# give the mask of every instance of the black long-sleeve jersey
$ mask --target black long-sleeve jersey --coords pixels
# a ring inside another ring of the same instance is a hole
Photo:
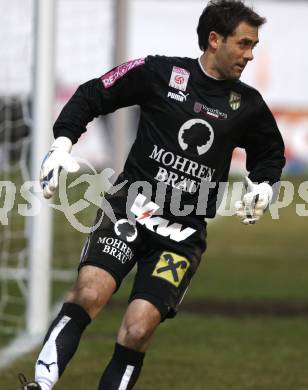
[[[166,210],[170,205],[172,191],[181,190],[182,204],[197,205],[200,188],[207,183],[217,183],[227,181],[233,151],[235,147],[245,148],[247,155],[247,168],[251,180],[258,182],[268,181],[271,185],[279,180],[285,162],[283,141],[274,118],[258,91],[238,80],[216,80],[207,76],[203,70],[198,59],[157,56],[149,56],[144,59],[130,61],[115,68],[101,77],[82,84],[63,109],[54,126],[54,137],[66,136],[76,143],[81,134],[86,131],[86,125],[95,117],[113,112],[119,108],[139,104],[141,111],[137,136],[126,161],[123,174],[129,182],[146,181],[156,188],[158,183],[166,183]],[[207,206],[202,219],[215,217],[218,186],[210,185]],[[194,212],[186,217],[191,222],[201,218]]]

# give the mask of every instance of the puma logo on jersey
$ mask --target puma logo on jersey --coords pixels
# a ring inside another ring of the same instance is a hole
[[[43,362],[45,361],[39,360],[38,359],[37,365],[41,365],[45,366],[49,373],[50,371],[50,366],[56,364],[56,362],[48,363],[50,364]]]
[[[178,94],[173,92],[169,91],[167,95],[167,97],[177,101],[182,102],[187,101],[187,98],[189,94],[190,93],[186,94],[185,94],[181,91],[180,90]]]

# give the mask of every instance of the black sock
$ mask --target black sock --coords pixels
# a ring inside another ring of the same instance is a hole
[[[142,366],[145,353],[139,352],[133,350],[116,343],[115,346],[114,353],[110,362],[106,368],[101,378],[99,385],[98,390],[117,390],[121,388],[123,390],[128,390],[132,389],[138,378],[141,371]]]
[[[62,374],[66,366],[76,351],[82,334],[84,330],[91,320],[86,311],[79,305],[72,303],[65,303],[58,315],[51,325],[45,337],[43,347],[38,358],[36,365],[36,380],[54,385]]]

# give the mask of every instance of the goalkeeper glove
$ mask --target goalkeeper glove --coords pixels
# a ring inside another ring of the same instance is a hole
[[[268,208],[273,196],[273,192],[272,187],[268,184],[264,182],[259,184],[255,184],[247,177],[245,177],[245,183],[246,193],[243,197],[242,200],[235,203],[236,215],[242,219],[242,223],[247,224],[255,224],[260,218]]]
[[[80,166],[70,154],[72,143],[70,139],[66,137],[58,137],[52,145],[50,150],[45,157],[42,163],[40,173],[40,183],[43,190],[43,196],[47,199],[53,196],[58,186],[59,176],[61,169],[64,168],[68,172],[76,172],[79,170]]]

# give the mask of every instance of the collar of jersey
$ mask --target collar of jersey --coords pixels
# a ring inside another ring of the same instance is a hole
[[[198,59],[198,63],[201,70],[207,77],[211,79],[219,82],[224,81],[228,81],[225,79],[219,79],[214,77],[207,73],[205,69],[203,67],[201,60],[201,55]]]
[[[239,80],[218,79],[215,78],[211,76],[206,72],[202,66],[202,65],[199,57],[197,60],[197,66],[199,70],[201,76],[200,80],[203,85],[207,85],[207,88],[211,87],[210,88],[211,92],[215,92],[220,93],[222,90],[229,89],[234,86],[234,85],[239,83]]]

